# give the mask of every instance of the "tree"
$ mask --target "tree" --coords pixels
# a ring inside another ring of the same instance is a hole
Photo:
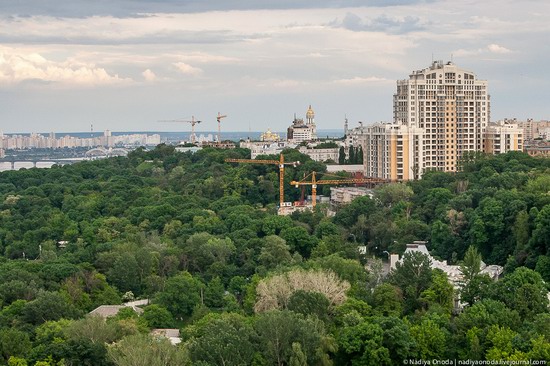
[[[328,318],[330,302],[325,295],[317,292],[309,292],[301,290],[298,290],[291,295],[288,302],[287,309],[299,313],[305,316],[314,315],[323,320],[327,320]]]
[[[296,226],[282,230],[280,236],[284,239],[291,249],[291,250],[299,252],[304,258],[309,258],[310,255],[313,248],[318,244],[318,240],[315,236],[311,236],[305,228],[300,226]]]
[[[321,270],[315,271],[294,270],[280,275],[276,275],[260,281],[256,288],[257,300],[254,309],[257,313],[275,309],[287,308],[289,300],[296,291],[301,290],[308,292],[317,292],[323,294],[329,301],[332,306],[340,304],[346,300],[346,292],[351,285],[346,281],[341,281],[334,272]]]
[[[389,183],[391,184],[382,185],[375,190],[375,200],[381,204],[381,205],[389,208],[394,206],[398,203],[402,201],[406,202],[410,201],[414,193],[410,187],[404,183]]]
[[[501,301],[506,304],[509,308],[517,311],[522,318],[531,319],[538,314],[548,312],[548,290],[540,274],[532,270],[525,267],[519,267],[513,272],[507,275],[502,279],[495,283],[492,297]]]
[[[325,345],[330,343],[328,340],[324,341],[326,337],[324,328],[322,322],[314,320],[310,318],[305,318],[300,314],[288,311],[273,310],[259,315],[254,326],[259,338],[259,349],[262,354],[268,363],[280,366],[289,364],[291,357],[297,355],[293,352],[292,344],[299,343],[306,360],[311,364],[315,364],[325,357],[327,350]]]
[[[163,366],[167,365],[174,366],[189,366],[190,362],[185,352],[180,348],[174,347],[168,339],[163,337],[156,338],[149,335],[139,334],[126,337],[108,348],[108,357],[118,366]]]
[[[172,314],[165,308],[157,304],[152,304],[146,307],[145,306],[141,319],[144,319],[146,323],[149,328],[170,328],[174,326],[174,320]]]
[[[289,250],[289,246],[287,245],[285,240],[275,235],[271,235],[264,238],[265,245],[262,248],[260,254],[258,258],[259,262],[263,264],[267,269],[272,269],[282,265],[290,264],[292,261],[292,257]]]
[[[550,254],[550,204],[547,204],[541,209],[536,217],[535,222],[535,227],[532,234],[531,238],[528,245],[538,253],[548,255]]]
[[[216,308],[221,309],[224,305],[224,297],[225,289],[221,280],[219,277],[215,277],[213,280],[209,281],[204,290],[204,304],[210,308]]]
[[[199,304],[201,297],[201,283],[186,271],[167,280],[164,291],[159,294],[157,299],[159,304],[169,310],[174,317],[178,318],[182,318],[190,315],[197,304]]]
[[[374,288],[372,296],[373,312],[382,316],[391,316],[400,317],[403,310],[403,295],[401,290],[399,287],[386,283],[382,283]]]
[[[467,283],[477,276],[478,276],[481,271],[481,265],[482,259],[480,254],[474,246],[470,246],[465,254],[464,259],[460,265],[460,271],[463,277],[464,282]]]
[[[23,310],[23,315],[26,321],[32,324],[40,324],[49,320],[58,320],[62,318],[70,319],[78,317],[79,313],[74,307],[68,303],[66,299],[57,292],[51,292],[43,291],[38,294],[36,299],[28,303]]]
[[[186,330],[190,338],[186,343],[186,347],[193,362],[198,363],[202,362],[206,364],[219,365],[248,365],[252,364],[253,357],[256,350],[255,340],[256,334],[250,322],[241,315],[224,313],[220,315],[214,314],[209,314],[203,318]]]
[[[443,359],[446,353],[447,337],[448,339],[447,332],[439,327],[432,319],[423,319],[419,324],[410,326],[410,332],[416,343],[416,352],[418,357],[425,360],[432,359]]]
[[[454,288],[449,282],[446,274],[441,270],[437,269],[432,271],[432,282],[429,288],[422,292],[421,299],[427,303],[428,307],[435,305],[440,306],[444,311],[450,315],[453,309],[454,303]]]
[[[344,165],[345,163],[346,157],[345,150],[344,146],[341,146],[339,150],[338,160],[338,164],[340,165]]]
[[[32,345],[28,334],[19,330],[12,328],[8,329],[4,329],[0,330],[0,351],[2,358],[6,361],[13,356],[25,356],[31,349]]]
[[[345,327],[339,332],[338,336],[339,354],[343,359],[343,363],[355,365],[393,365],[389,350],[383,346],[383,330],[380,325],[364,320],[358,324]]]
[[[420,308],[420,295],[432,285],[432,273],[430,260],[428,256],[419,252],[409,252],[404,254],[402,261],[396,264],[396,269],[391,273],[390,282],[398,287],[402,290],[405,303],[405,313],[410,313]]]
[[[307,359],[306,355],[302,351],[300,343],[296,342],[295,341],[292,345],[292,354],[290,358],[290,361],[289,365],[292,366],[307,366]]]

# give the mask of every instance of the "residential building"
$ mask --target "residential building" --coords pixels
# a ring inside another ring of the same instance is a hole
[[[490,100],[487,81],[478,79],[474,73],[460,68],[451,62],[435,61],[430,67],[412,72],[407,80],[397,80],[397,88],[393,98],[393,123],[380,123],[352,130],[363,147],[365,176],[399,180],[419,179],[427,169],[451,172],[457,171],[459,161],[466,152],[484,151],[490,153],[502,153],[513,150],[523,150],[523,133],[516,124],[504,122],[490,123]]]
[[[416,127],[410,127],[406,125],[393,124],[389,123],[379,123],[365,129],[362,138],[363,151],[364,155],[363,162],[366,177],[374,177],[395,180],[402,180],[417,179],[421,176],[423,160],[422,159],[425,146],[423,129]]]
[[[511,123],[511,121],[505,120],[494,122],[495,123],[489,123],[485,133],[484,146],[484,152],[490,154],[498,154],[505,153],[509,151],[523,151],[523,129],[519,128],[517,124]]]
[[[335,205],[342,205],[351,203],[354,199],[362,196],[366,196],[373,197],[373,190],[368,188],[362,187],[330,187],[330,202]]]
[[[329,161],[338,162],[339,152],[339,147],[333,148],[324,148],[318,149],[314,147],[313,148],[302,146],[298,149],[300,153],[307,155],[312,159],[316,161],[322,162]]]
[[[480,80],[471,72],[459,68],[451,62],[436,61],[428,68],[412,72],[408,79],[397,81],[397,91],[394,95],[394,124],[424,128],[425,141],[423,158],[419,160],[421,171],[432,169],[446,171],[456,171],[457,162],[466,151],[481,151],[483,147],[483,133],[490,119],[490,99],[487,88],[488,84],[486,80]]]
[[[240,148],[246,148],[251,150],[251,159],[255,159],[258,155],[278,155],[286,148],[295,148],[296,144],[285,141],[268,142],[260,141],[252,141],[249,140],[245,141],[240,141]]]
[[[522,129],[524,137],[524,141],[530,141],[540,139],[546,140],[550,140],[550,121],[546,120],[540,120],[536,121],[532,119],[528,119],[525,121],[519,121],[515,118],[511,119],[506,119],[503,121],[510,121],[513,123],[517,123],[518,127]]]

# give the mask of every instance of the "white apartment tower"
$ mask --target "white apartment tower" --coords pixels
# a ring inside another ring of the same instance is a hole
[[[423,131],[423,148],[412,151],[410,165],[415,167],[415,177],[421,176],[423,171],[429,170],[456,171],[458,161],[466,151],[483,151],[484,134],[490,119],[490,98],[487,88],[487,81],[477,79],[474,73],[459,68],[451,62],[436,61],[428,68],[412,72],[408,79],[397,81],[397,91],[394,95],[394,126],[404,125],[417,131],[417,127]]]

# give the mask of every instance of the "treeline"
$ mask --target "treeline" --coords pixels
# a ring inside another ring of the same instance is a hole
[[[172,147],[162,145],[152,151],[136,150],[127,157],[85,162],[69,166],[0,173],[0,356],[5,365],[156,365],[169,360],[170,365],[260,365],[397,364],[408,358],[533,359],[550,360],[550,318],[547,295],[550,276],[550,162],[518,153],[492,157],[469,156],[458,174],[427,172],[421,181],[379,187],[373,198],[361,197],[337,212],[336,217],[327,217],[321,204],[315,212],[296,213],[289,217],[277,216],[274,202],[278,201],[278,166],[225,163],[224,158],[247,158],[250,151],[205,149],[195,153],[176,153]],[[367,259],[356,250],[359,245],[366,245],[369,255],[385,256],[384,251],[403,252],[406,242],[426,239],[433,254],[463,266],[465,277],[460,296],[466,307],[460,314],[452,309],[457,294],[442,272],[431,269],[425,256],[409,255],[390,277],[382,276],[381,260]],[[314,170],[322,173],[326,167],[293,150],[285,151],[285,161],[302,161],[301,165],[285,169],[285,196],[295,201],[301,192],[287,183]],[[105,322],[85,315],[101,304],[119,304],[134,297],[152,300],[140,316],[127,307]],[[183,341],[179,346],[153,340],[149,333],[154,328],[180,328]],[[506,265],[505,277],[497,283],[480,274],[480,261]]]
[[[353,164],[363,164],[363,153],[362,146],[355,147],[351,145],[348,148],[348,152],[346,155],[346,149],[342,145],[339,150],[338,164],[342,165]]]

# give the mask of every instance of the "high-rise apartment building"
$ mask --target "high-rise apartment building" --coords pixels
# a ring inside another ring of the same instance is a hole
[[[477,79],[474,73],[459,68],[451,62],[436,61],[428,68],[412,72],[408,79],[397,81],[397,91],[394,95],[394,124],[424,128],[424,155],[421,166],[422,170],[431,169],[446,171],[455,171],[457,162],[466,151],[479,151],[483,149],[483,133],[490,119],[490,99],[487,88],[487,81]]]
[[[393,123],[380,123],[364,128],[362,140],[366,176],[400,180],[419,179],[426,170],[434,170],[455,172],[459,161],[466,152],[481,151],[497,153],[522,149],[522,132],[514,125],[493,125],[488,129],[490,118],[490,99],[487,81],[478,79],[474,73],[460,68],[450,62],[437,61],[427,68],[412,72],[407,80],[397,80],[397,90],[393,97]],[[491,146],[485,144],[487,132],[491,134]],[[504,144],[498,144],[501,138]]]

